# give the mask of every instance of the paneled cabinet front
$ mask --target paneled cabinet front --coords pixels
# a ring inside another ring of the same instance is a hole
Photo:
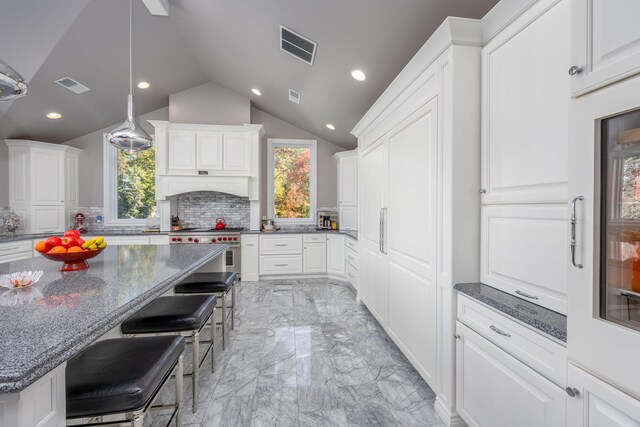
[[[570,78],[567,72],[570,62],[570,0],[541,0],[519,17],[485,46],[482,51],[482,160],[481,191],[483,204],[508,203],[566,203],[568,195],[568,161]]]
[[[633,0],[572,0],[572,12],[571,16],[572,40],[571,86],[573,95],[578,96],[636,74],[640,72],[640,27],[637,20],[640,15],[640,2]]]
[[[168,141],[168,172],[176,174],[194,172],[196,171],[196,133],[188,131],[170,130]]]
[[[305,242],[303,249],[303,273],[323,274],[327,272],[327,247],[326,243],[315,243]]]
[[[224,169],[222,161],[223,153],[222,134],[211,132],[198,132],[196,138],[196,167],[198,171],[214,170],[215,171]]]
[[[65,153],[61,151],[42,149],[33,149],[31,156],[32,165],[31,166],[33,184],[31,187],[31,202],[35,205],[55,205],[60,206],[64,204],[65,184]]]

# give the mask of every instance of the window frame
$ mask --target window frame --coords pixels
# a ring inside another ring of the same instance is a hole
[[[104,176],[103,185],[104,207],[104,225],[112,227],[142,227],[147,226],[149,219],[136,219],[132,218],[126,219],[120,219],[117,215],[117,153],[118,149],[113,146],[108,142],[106,132],[103,135],[103,170]],[[159,210],[156,219],[159,218]],[[157,151],[156,153],[156,162],[157,160]]]
[[[316,220],[317,204],[317,140],[305,139],[291,139],[269,138],[267,140],[267,217],[273,219],[278,224],[304,225],[315,224]],[[274,183],[274,149],[279,147],[310,148],[310,218],[275,218]]]

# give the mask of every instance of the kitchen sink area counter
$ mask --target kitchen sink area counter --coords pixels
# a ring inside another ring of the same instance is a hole
[[[79,272],[64,273],[58,272],[59,264],[40,257],[0,265],[0,274],[41,269],[45,273],[40,280],[29,288],[17,290],[4,290],[0,297],[0,314],[2,321],[3,352],[0,356],[0,394],[20,392],[53,369],[63,364],[92,342],[104,335],[137,310],[169,290],[176,284],[226,251],[227,245],[123,245],[107,247],[101,255],[89,261],[90,268]]]

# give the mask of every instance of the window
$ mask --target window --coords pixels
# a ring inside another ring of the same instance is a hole
[[[153,148],[134,155],[129,155],[109,144],[105,138],[104,149],[105,225],[138,226],[146,225],[148,220],[156,217],[155,182],[155,149]]]
[[[311,140],[268,139],[267,202],[268,216],[275,219],[281,223],[315,223],[316,199],[316,140]]]

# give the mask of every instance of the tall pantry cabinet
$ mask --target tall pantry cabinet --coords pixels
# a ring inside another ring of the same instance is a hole
[[[480,64],[481,30],[479,21],[448,18],[421,49],[351,132],[358,137],[360,278],[359,297],[437,395],[435,408],[446,421],[456,423],[454,381],[455,347],[454,343],[455,309],[453,286],[456,282],[477,281],[479,277],[479,199],[478,187],[480,156],[479,130]]]
[[[78,178],[79,156],[82,150],[65,145],[23,140],[4,140],[9,149],[9,195],[10,207],[22,220],[22,231],[29,234],[50,233],[64,232],[68,220],[78,207]]]

